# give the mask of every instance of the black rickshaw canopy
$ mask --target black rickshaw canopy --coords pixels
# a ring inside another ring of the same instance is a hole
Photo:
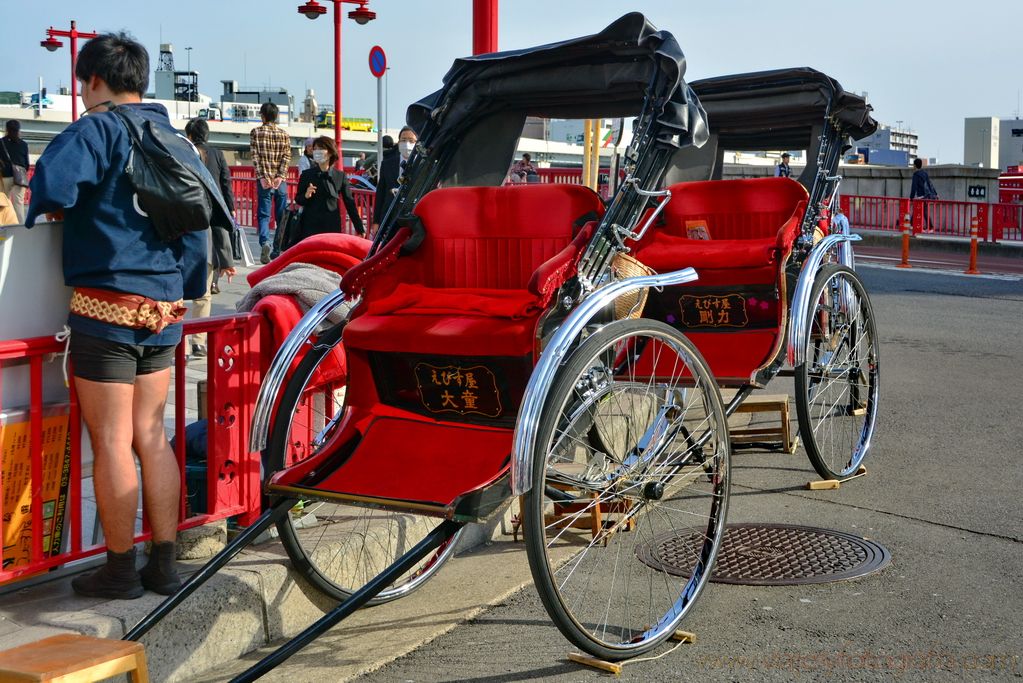
[[[672,33],[657,30],[641,13],[628,13],[597,34],[551,44],[457,59],[444,78],[444,87],[409,107],[406,120],[419,134],[425,147],[434,149],[458,139],[462,144],[453,166],[461,168],[459,183],[481,182],[495,171],[503,175],[527,115],[551,118],[607,118],[639,115],[646,104],[653,104],[659,144],[672,147],[703,144],[707,137],[706,119],[698,100],[684,79],[686,59]],[[491,172],[482,174],[481,161]]]
[[[778,150],[806,148],[814,128],[820,126],[829,115],[839,135],[860,139],[875,132],[877,124],[870,115],[872,109],[861,96],[845,91],[838,81],[819,71],[806,67],[800,67],[730,75],[698,80],[690,84],[707,112],[712,132],[718,136],[720,146],[727,149],[746,150]]]

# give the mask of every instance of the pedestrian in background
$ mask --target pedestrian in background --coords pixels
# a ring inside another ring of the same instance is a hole
[[[521,159],[514,163],[510,171],[511,180],[515,183],[526,183],[530,175],[534,176],[538,175],[536,169],[531,162],[531,156],[527,153],[523,153]]]
[[[297,164],[298,172],[299,177],[305,171],[313,166],[312,155],[313,143],[316,138],[310,137],[305,139],[303,153],[299,156]]]
[[[25,219],[25,191],[28,183],[27,174],[29,163],[29,155],[27,143],[20,136],[21,122],[13,119],[6,122],[6,135],[0,139],[0,172],[3,178],[1,190],[8,195],[10,202],[17,217],[17,223],[23,223]]]
[[[93,482],[99,517],[108,549],[106,565],[92,573],[72,579],[73,590],[88,597],[131,599],[141,597],[144,588],[171,595],[182,585],[175,567],[181,472],[164,429],[165,409],[175,350],[182,336],[183,301],[201,296],[206,286],[206,236],[192,231],[171,242],[162,241],[148,215],[141,210],[132,182],[125,169],[133,149],[130,136],[119,115],[100,108],[111,103],[129,110],[172,137],[176,133],[162,104],[141,102],[149,81],[149,61],[146,49],[123,33],[102,35],[85,43],[77,59],[75,76],[82,84],[81,97],[89,113],[69,125],[49,143],[36,165],[25,226],[32,227],[43,214],[63,219],[63,272],[65,284],[75,289],[71,301],[69,352],[78,404],[94,451]],[[139,495],[135,456],[141,465],[144,510],[152,533],[153,544],[149,560],[141,571],[136,570],[134,537]],[[178,160],[193,170],[202,169],[200,159],[189,151],[190,158]]]
[[[226,226],[211,226],[208,247],[207,287],[203,296],[193,300],[192,319],[209,317],[214,284],[218,282],[219,277],[226,275],[230,283],[236,273],[231,252],[231,232]],[[226,205],[233,215],[234,211],[234,202],[230,175],[226,160],[221,150],[208,145],[209,127],[205,119],[195,118],[187,123],[184,131],[197,150],[204,164],[217,182]],[[207,353],[207,333],[198,333],[191,336],[191,355],[197,357],[205,357]]]
[[[286,132],[277,125],[278,109],[274,103],[266,102],[259,108],[263,124],[250,132],[250,148],[257,181],[258,215],[258,238],[261,249],[260,262],[266,264],[270,262],[271,244],[269,228],[271,208],[275,208],[275,221],[280,225],[287,203],[286,178],[291,156],[290,141]]]
[[[365,152],[360,152],[354,159],[354,168],[356,172],[361,171],[365,168],[367,156]]]
[[[792,177],[792,171],[789,164],[790,158],[790,154],[786,152],[782,154],[780,163],[776,166],[775,173],[775,177]]]
[[[302,218],[295,238],[295,243],[309,236],[324,233],[336,233],[341,232],[344,219],[340,211],[339,199],[343,202],[356,233],[364,235],[365,229],[356,205],[345,173],[334,167],[338,160],[338,152],[333,140],[325,136],[317,137],[313,146],[313,158],[316,165],[302,174],[299,180],[296,196],[296,202],[303,206]]]
[[[910,200],[934,200],[938,199],[938,194],[931,181],[927,172],[923,168],[923,161],[920,157],[913,160],[915,170],[912,176],[910,194]],[[929,215],[929,204],[925,201],[922,208],[924,219],[927,224],[927,229],[933,232],[933,225]],[[922,202],[916,201],[914,203],[914,209]]]
[[[389,149],[385,147],[379,171],[372,223],[372,228],[375,233],[397,191],[400,179],[404,172],[404,167],[418,139],[416,132],[410,126],[405,126],[400,130],[398,145]]]

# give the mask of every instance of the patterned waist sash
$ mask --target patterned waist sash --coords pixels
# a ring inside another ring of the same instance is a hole
[[[93,288],[75,287],[70,306],[71,312],[80,316],[120,326],[136,329],[148,329],[155,333],[159,333],[167,326],[181,321],[187,311],[183,301],[168,302],[156,301],[146,297]]]

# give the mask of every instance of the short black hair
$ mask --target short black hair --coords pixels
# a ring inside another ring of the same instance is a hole
[[[383,150],[389,149],[394,147],[394,141],[391,135],[384,135],[381,141]]]
[[[273,102],[264,102],[260,108],[260,113],[264,122],[271,123],[277,122],[278,118],[278,108]]]
[[[185,125],[185,133],[194,144],[203,144],[207,143],[209,136],[209,127],[206,121],[200,118],[193,118]]]
[[[6,130],[8,134],[13,138],[18,138],[20,133],[21,125],[19,120],[11,119],[6,122]]]
[[[404,132],[410,132],[414,134],[418,140],[418,135],[414,129],[410,126],[406,125],[400,129],[399,134],[399,139]]]
[[[919,158],[915,158],[913,164],[916,169],[921,169],[923,164],[923,163],[922,159],[918,157]]]
[[[81,50],[78,56],[74,75],[83,82],[88,82],[93,77],[99,77],[115,93],[136,93],[143,96],[149,84],[149,57],[145,48],[123,31],[116,33],[106,33],[88,41]]]
[[[522,156],[523,160],[530,161],[531,161],[531,157],[529,153],[523,153]]]

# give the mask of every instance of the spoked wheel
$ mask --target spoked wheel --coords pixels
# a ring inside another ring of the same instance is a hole
[[[805,362],[795,369],[796,406],[801,435],[809,458],[816,472],[824,478],[841,480],[854,475],[867,456],[876,422],[879,390],[879,368],[878,343],[871,305],[865,289],[855,272],[845,266],[829,265],[820,270],[813,287],[807,330],[802,340],[805,350]]]
[[[359,589],[426,536],[441,520],[409,513],[381,510],[318,500],[302,500],[277,526],[282,543],[296,570],[318,589],[337,600],[343,600]],[[340,344],[343,325],[337,325],[310,341],[307,352],[286,384],[271,427],[266,456],[267,475],[314,455],[339,432],[345,406],[345,377],[339,377],[333,369],[332,351]],[[452,555],[457,535],[370,601],[370,605],[384,603],[407,594],[425,582]]]
[[[531,489],[523,501],[527,550],[534,581],[548,613],[569,641],[598,657],[614,661],[636,656],[657,646],[675,631],[704,588],[722,540],[729,492],[729,437],[719,390],[700,354],[686,338],[666,324],[641,319],[613,322],[591,336],[567,358],[552,386],[538,432]],[[670,564],[659,550],[668,544],[673,548]]]

